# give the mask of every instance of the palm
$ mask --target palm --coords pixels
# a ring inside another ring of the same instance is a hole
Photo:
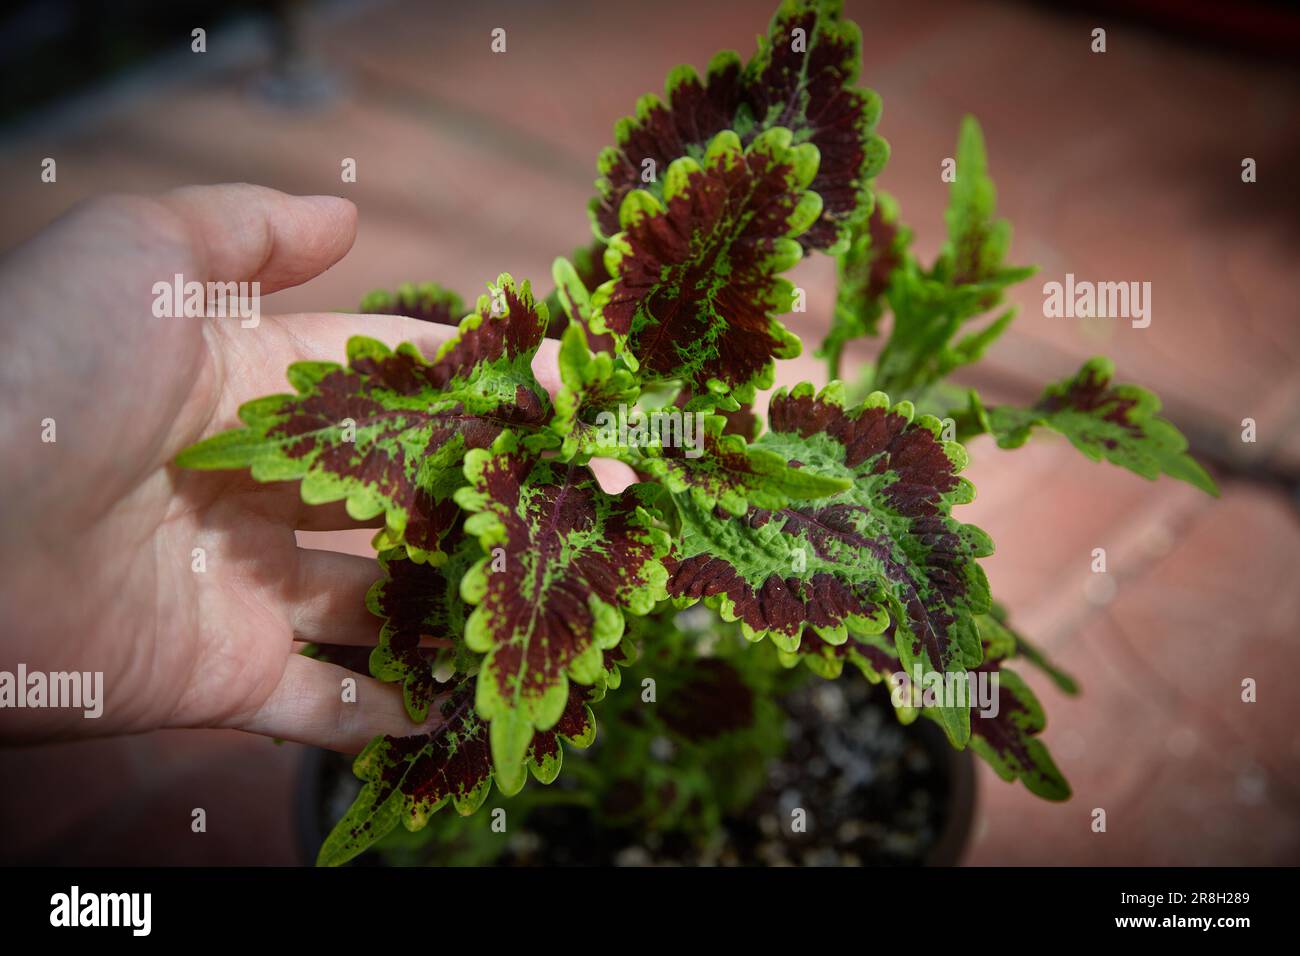
[[[6,618],[18,624],[5,656],[45,670],[104,671],[106,702],[96,732],[122,732],[162,726],[241,726],[353,749],[379,726],[400,728],[391,687],[370,686],[369,720],[339,711],[338,676],[292,655],[294,638],[357,643],[374,640],[376,627],[361,603],[365,587],[377,574],[373,561],[297,548],[294,528],[326,529],[351,526],[341,507],[307,508],[292,485],[259,486],[245,475],[186,473],[169,464],[179,450],[233,421],[240,402],[284,387],[283,368],[296,359],[338,357],[349,329],[343,316],[264,317],[257,328],[241,328],[239,321],[153,317],[152,283],[172,278],[262,279],[264,292],[301,281],[328,265],[351,244],[350,222],[332,244],[318,240],[304,263],[286,233],[319,223],[289,223],[253,236],[264,248],[220,248],[232,228],[194,227],[184,215],[214,215],[212,208],[181,209],[146,200],[105,201],[73,215],[13,256],[0,275],[0,300],[49,324],[43,329],[6,319],[3,329],[5,391],[24,398],[4,416],[7,434],[31,434],[30,422],[54,419],[57,437],[23,457],[28,469],[16,475],[13,517],[5,515],[5,565],[13,569],[0,596]],[[75,713],[46,711],[29,715],[37,733],[66,733]],[[30,370],[67,367],[69,344],[83,357],[75,375],[28,381]],[[302,734],[280,728],[287,714],[303,717]],[[285,199],[242,194],[243,207]],[[79,254],[83,260],[73,279],[60,274]],[[230,196],[223,196],[217,214],[230,214]],[[34,607],[33,595],[58,595]],[[329,700],[313,696],[332,686]]]
[[[0,515],[0,619],[6,622],[0,669],[104,672],[104,717],[86,722],[76,710],[25,710],[0,725],[0,740],[125,732],[170,726],[229,726],[354,752],[376,733],[412,733],[398,689],[292,652],[295,639],[357,645],[374,644],[377,622],[365,611],[364,592],[379,574],[374,560],[297,547],[294,531],[358,527],[341,505],[304,506],[295,483],[260,485],[243,473],[185,472],[171,464],[180,450],[235,423],[238,406],[251,398],[287,390],[283,369],[295,360],[339,360],[349,336],[359,331],[394,342],[409,340],[430,353],[450,334],[447,328],[395,317],[329,314],[263,317],[254,329],[237,321],[153,316],[155,282],[259,281],[262,295],[307,281],[344,256],[353,239],[356,216],[350,205],[327,197],[294,198],[249,185],[182,189],[158,200],[115,198],[81,207],[0,263],[0,394],[0,438],[4,439],[5,510]],[[614,491],[633,478],[625,466],[606,463],[596,471]],[[552,389],[558,385],[552,349],[542,360],[538,381]],[[353,701],[339,693],[344,678],[358,681]],[[55,422],[56,442],[37,438],[48,420]]]

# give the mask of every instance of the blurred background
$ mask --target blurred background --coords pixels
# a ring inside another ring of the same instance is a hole
[[[849,0],[846,10],[864,29],[863,83],[881,93],[892,156],[879,184],[897,198],[925,262],[943,241],[941,160],[953,154],[960,116],[972,112],[982,121],[1002,212],[1016,227],[1011,261],[1039,264],[1041,275],[1011,290],[1022,315],[967,381],[994,401],[1028,402],[1095,352],[1115,358],[1119,379],[1152,388],[1224,488],[1217,502],[1169,478],[1154,483],[1083,458],[1063,441],[1041,435],[1014,453],[977,439],[969,473],[980,494],[961,516],[989,531],[999,547],[985,567],[1013,622],[1081,680],[1083,694],[1069,699],[1029,672],[1049,717],[1044,737],[1075,792],[1068,804],[1047,804],[980,767],[977,816],[968,864],[1272,864],[1300,862],[1300,521],[1300,339],[1296,284],[1300,271],[1300,78],[1294,64],[1300,19],[1269,3],[1051,4]],[[369,289],[435,279],[472,300],[502,270],[549,288],[550,260],[586,242],[596,155],[640,94],[661,90],[667,69],[733,47],[747,57],[773,10],[770,0],[660,1],[654,4],[571,2],[72,3],[11,3],[0,20],[0,252],[19,244],[81,199],[110,191],[154,192],[185,184],[244,180],[295,193],[343,194],[361,209],[354,250],[325,276],[262,302],[268,312],[352,309]],[[179,731],[0,753],[0,863],[300,863],[293,829],[299,748],[230,732]],[[1152,282],[1153,325],[1042,317],[1042,282],[1079,279]],[[808,294],[808,314],[788,317],[807,355],[778,365],[779,384],[826,376],[811,352],[826,330],[834,297],[834,262],[814,256],[791,276]],[[366,533],[317,537],[308,544],[366,552]],[[190,810],[207,808],[208,833],[190,833]],[[1095,547],[1107,548],[1109,574],[1090,573]],[[507,53],[490,52],[490,31],[507,29]],[[1240,702],[1243,678],[1258,681],[1258,703]],[[1107,52],[1091,53],[1091,30],[1107,29]],[[1108,833],[1090,831],[1095,807],[1107,809]],[[1257,160],[1258,182],[1241,182],[1243,158]],[[356,159],[357,182],[340,182],[342,159]],[[57,159],[57,182],[41,182],[43,158]],[[1256,420],[1258,441],[1241,442],[1242,419]],[[193,29],[206,29],[206,54],[191,52]],[[849,355],[850,364],[873,357],[870,342]]]

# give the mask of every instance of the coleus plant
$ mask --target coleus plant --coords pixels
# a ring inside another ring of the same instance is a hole
[[[1216,493],[1150,392],[1114,382],[1111,364],[1096,358],[1029,407],[989,406],[947,376],[978,359],[1015,316],[1002,305],[1006,288],[1034,271],[1006,264],[1011,228],[997,217],[979,126],[968,118],[960,131],[944,247],[931,266],[918,262],[895,201],[875,188],[889,150],[876,132],[880,98],[857,85],[861,35],[833,0],[785,0],[748,62],[732,51],[716,55],[702,77],[685,65],[669,73],[664,96],[644,96],[601,154],[590,212],[596,242],[553,265],[554,293],[540,302],[528,284],[501,274],[435,355],[355,336],[344,364],[300,362],[287,370],[294,392],[251,401],[239,411],[243,425],[184,451],[178,463],[199,469],[249,468],[257,480],[299,480],[305,502],[346,501],[351,516],[384,522],[375,542],[383,574],[368,597],[381,625],[369,672],[401,686],[411,720],[435,729],[372,741],[354,763],[363,790],[320,850],[320,863],[344,863],[401,824],[418,831],[444,806],[473,815],[495,786],[505,796],[557,779],[566,750],[590,745],[602,712],[610,739],[580,778],[593,794],[584,805],[616,817],[609,796],[631,780],[639,797],[620,806],[651,826],[705,827],[745,797],[745,772],[780,750],[772,703],[786,667],[835,679],[847,661],[873,683],[899,672],[948,675],[999,673],[997,716],[981,716],[966,702],[894,699],[900,720],[936,719],[955,748],[971,747],[1001,775],[1048,799],[1065,799],[1070,790],[1039,739],[1045,717],[1033,693],[1007,664],[1017,658],[1045,668],[1064,692],[1075,687],[1007,625],[978,560],[994,550],[988,535],[953,514],[974,496],[964,444],[986,432],[1003,448],[1019,447],[1036,428],[1060,432],[1085,454],[1154,478],[1163,473]],[[833,380],[821,388],[805,383],[770,396],[763,426],[754,401],[774,383],[775,361],[798,355],[802,342],[782,321],[799,294],[782,273],[816,252],[835,256],[840,280],[831,330],[822,347]],[[455,324],[462,299],[438,284],[370,294],[361,309]],[[645,419],[697,416],[695,443],[629,441],[608,422],[630,412]],[[886,314],[893,317],[876,362],[850,382],[839,381],[845,347],[880,333]],[[641,480],[617,493],[603,489],[589,465],[597,457],[629,464]],[[560,390],[552,399],[533,374],[546,335],[557,337]],[[625,668],[649,669],[668,697],[652,706],[621,685]],[[714,640],[691,636],[675,616],[696,602],[717,613]],[[677,762],[662,766],[645,742],[661,731],[684,743]]]

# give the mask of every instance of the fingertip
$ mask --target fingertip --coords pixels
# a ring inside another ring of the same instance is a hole
[[[553,399],[563,385],[559,372],[559,343],[556,339],[542,339],[533,359],[532,368],[536,379]]]
[[[610,494],[619,494],[631,485],[638,481],[636,473],[631,467],[624,463],[613,459],[599,458],[594,458],[588,463],[602,490]]]
[[[303,283],[334,265],[350,250],[356,235],[357,209],[350,200],[328,195],[295,196],[265,187],[243,184],[182,187],[159,198],[188,225],[208,281],[259,280],[264,294]]]
[[[315,207],[316,213],[323,217],[334,220],[339,228],[355,234],[356,225],[358,220],[358,210],[355,204],[350,200],[342,197],[322,194],[297,197],[292,198]]]

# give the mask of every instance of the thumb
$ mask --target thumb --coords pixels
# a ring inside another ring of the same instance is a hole
[[[333,196],[292,196],[275,190],[247,184],[183,187],[159,197],[159,201],[177,216],[187,230],[195,258],[201,270],[200,281],[258,281],[263,295],[297,285],[318,275],[340,260],[350,250],[356,235],[356,208],[350,201]]]

